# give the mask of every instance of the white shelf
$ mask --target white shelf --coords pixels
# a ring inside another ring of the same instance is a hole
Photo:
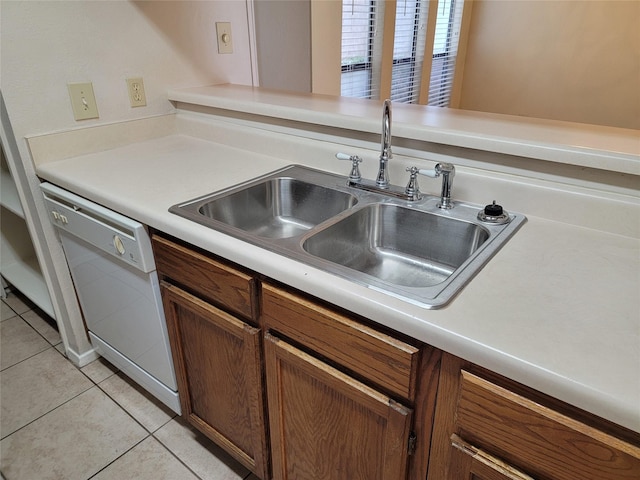
[[[1,274],[6,280],[36,305],[51,317],[55,318],[53,307],[44,279],[40,270],[37,258],[35,256],[7,265],[2,265]]]
[[[8,170],[2,168],[0,171],[0,204],[15,214],[24,219],[24,213],[19,198],[16,186]]]
[[[5,280],[17,289],[51,317],[55,318],[53,306],[43,275],[24,219],[6,208],[3,203],[2,210],[2,226],[0,238],[0,273]]]
[[[17,186],[29,191],[27,182],[15,184],[19,179],[12,176],[21,171],[20,166],[21,161],[13,131],[10,124],[3,97],[0,91],[0,209],[1,213],[0,244],[0,274],[4,280],[16,288],[47,314],[55,319],[55,313],[52,300],[49,294],[46,281],[41,270],[34,243],[28,228],[35,223],[29,208],[23,208]],[[6,283],[2,281],[3,288]]]

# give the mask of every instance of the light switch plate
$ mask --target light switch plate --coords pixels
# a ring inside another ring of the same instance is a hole
[[[71,84],[68,84],[68,88],[75,120],[79,121],[80,120],[99,118],[98,110],[92,85],[92,83],[75,83]]]
[[[216,22],[216,26],[218,49],[218,54],[229,54],[233,53],[233,47],[231,29],[231,22]]]

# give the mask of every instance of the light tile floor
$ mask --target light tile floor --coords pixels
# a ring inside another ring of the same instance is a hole
[[[242,480],[258,480],[255,476],[187,424],[107,362],[101,359],[79,369],[66,359],[60,337],[51,320],[18,294],[12,292],[1,303],[0,344],[0,470],[3,480],[99,480],[133,478],[140,480]]]

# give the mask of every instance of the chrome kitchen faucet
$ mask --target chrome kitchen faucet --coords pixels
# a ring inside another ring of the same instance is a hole
[[[434,178],[442,176],[441,200],[437,207],[444,209],[449,209],[453,207],[451,200],[451,192],[455,169],[454,165],[447,163],[438,163],[433,170],[420,169],[416,167],[410,167],[406,169],[410,174],[409,182],[404,189],[390,184],[388,172],[388,161],[392,158],[391,143],[391,100],[384,100],[383,109],[381,143],[381,152],[379,160],[379,170],[375,182],[362,179],[359,167],[362,160],[359,156],[337,153],[336,157],[341,160],[347,160],[352,162],[352,168],[348,178],[347,185],[356,188],[368,191],[375,192],[409,201],[416,201],[423,198],[418,186],[417,173]]]
[[[388,168],[387,163],[392,158],[391,143],[391,123],[392,119],[391,114],[391,101],[388,99],[384,101],[383,108],[381,143],[381,152],[379,162],[379,169],[376,181],[377,186],[384,189],[388,188],[389,184]]]

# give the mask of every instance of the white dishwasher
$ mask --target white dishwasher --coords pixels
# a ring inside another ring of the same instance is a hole
[[[143,224],[101,206],[49,183],[42,183],[41,187],[54,226],[58,229],[71,274],[92,344],[96,351],[177,413],[181,411],[157,276],[149,236]]]

